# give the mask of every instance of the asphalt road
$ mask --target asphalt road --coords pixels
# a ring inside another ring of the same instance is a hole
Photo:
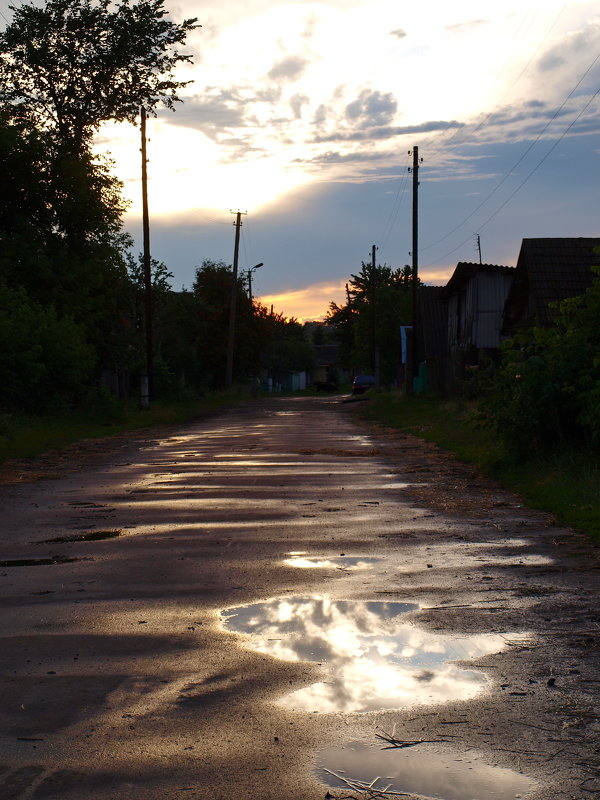
[[[585,538],[558,527],[455,461],[417,439],[361,425],[340,398],[252,401],[185,428],[124,444],[109,457],[100,453],[79,470],[62,462],[47,480],[1,486],[0,589],[0,800],[238,800],[320,800],[329,797],[366,797],[387,786],[409,798],[575,800],[600,797],[598,551]],[[380,778],[368,795],[356,784]]]

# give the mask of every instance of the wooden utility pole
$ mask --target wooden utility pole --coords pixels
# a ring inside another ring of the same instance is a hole
[[[239,252],[240,232],[242,224],[241,217],[242,213],[247,213],[239,211],[230,213],[236,213],[236,219],[234,225],[236,229],[235,238],[233,267],[231,291],[228,341],[226,371],[226,386],[231,388],[233,381],[233,367],[235,328],[236,309],[238,282],[238,266]]]
[[[412,226],[412,335],[411,339],[412,371],[411,391],[414,393],[415,378],[419,376],[418,349],[419,317],[418,308],[418,190],[419,182],[418,178],[419,164],[418,146],[413,147],[413,165],[412,169],[413,177],[413,203]]]
[[[372,311],[371,318],[371,339],[372,361],[373,374],[375,378],[375,382],[378,387],[380,381],[379,368],[379,352],[377,344],[376,325],[376,295],[377,291],[376,270],[376,253],[377,247],[373,244],[371,254],[371,296]]]
[[[479,263],[482,264],[481,244],[480,236],[478,233],[476,237],[477,243],[477,247],[479,255]]]
[[[151,258],[150,251],[149,221],[147,181],[146,117],[145,107],[141,107],[141,145],[142,167],[142,209],[143,243],[144,290],[145,302],[145,329],[146,351],[146,371],[147,387],[142,388],[142,404],[146,407],[154,396],[153,332],[152,291]]]

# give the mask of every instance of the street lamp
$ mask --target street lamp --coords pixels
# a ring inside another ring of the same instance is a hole
[[[247,270],[249,293],[251,303],[253,298],[252,293],[252,273],[256,270],[264,265],[262,262]]]

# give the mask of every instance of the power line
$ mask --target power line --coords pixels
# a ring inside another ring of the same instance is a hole
[[[552,153],[571,129],[583,115],[592,103],[600,93],[600,88],[591,97],[580,112],[575,118],[567,127],[546,153],[522,181],[505,200],[483,223],[477,227],[480,231],[490,223],[506,206],[529,180]],[[432,266],[444,260],[463,246],[471,237],[471,235],[455,248],[440,258],[427,265]]]
[[[482,201],[463,220],[450,231],[443,236],[422,249],[423,252],[435,246],[448,238],[459,229],[480,210],[505,182],[531,151],[560,113],[600,58],[600,52],[582,75],[577,83],[566,97],[550,119],[510,169],[501,179]]]
[[[402,179],[400,180],[388,218],[379,239],[381,243],[381,248],[384,249],[396,224],[408,182],[408,171],[406,170]]]
[[[492,110],[470,130],[468,125],[464,128],[457,128],[450,140],[445,143],[444,148],[451,147],[455,147],[466,142],[467,137],[472,138],[476,133],[485,128],[494,114],[496,109],[502,106],[507,96],[512,92],[514,88],[526,72],[555,27],[567,7],[565,4],[561,9],[535,50],[517,77],[516,77]],[[512,58],[515,48],[513,48],[513,52],[502,68],[496,76],[490,86],[489,92],[506,69]],[[459,132],[463,132],[464,136],[456,141],[453,140],[458,136]],[[537,12],[528,27],[528,31],[537,16]],[[440,147],[432,152],[432,157],[440,151]]]
[[[223,225],[230,225],[230,222],[228,220],[227,222],[216,219],[210,216],[205,212],[201,209],[195,209],[194,212],[208,221],[214,224]]]

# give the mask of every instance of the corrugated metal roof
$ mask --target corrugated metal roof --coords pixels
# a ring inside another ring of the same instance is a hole
[[[501,272],[509,273],[514,271],[514,268],[509,266],[488,264],[482,264],[471,262],[459,262],[456,267],[449,281],[443,289],[443,293],[442,297],[443,301],[447,301],[451,294],[462,289],[469,279],[478,272],[496,273]]]
[[[592,266],[600,264],[600,255],[593,250],[600,247],[600,238],[581,238],[545,238],[523,239],[517,265],[516,280],[507,302],[507,322],[514,324],[524,320],[526,306],[533,312],[536,322],[543,324],[547,323],[549,316],[548,307],[549,303],[582,294],[591,284],[593,279]],[[529,297],[526,305],[524,295]]]

